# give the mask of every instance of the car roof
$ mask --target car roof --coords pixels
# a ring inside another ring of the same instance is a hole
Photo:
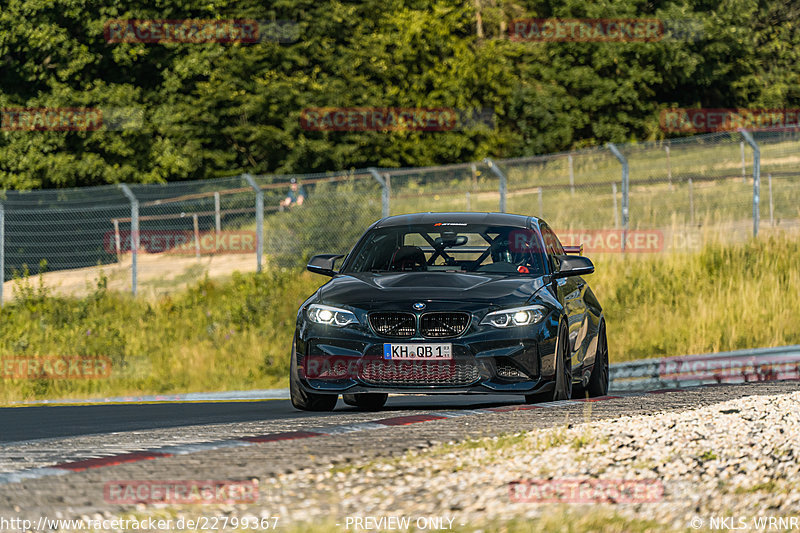
[[[523,228],[538,227],[539,218],[529,216],[514,214],[491,212],[424,212],[386,217],[378,221],[373,227],[378,228],[393,227],[420,224],[453,223],[479,224],[509,226]]]

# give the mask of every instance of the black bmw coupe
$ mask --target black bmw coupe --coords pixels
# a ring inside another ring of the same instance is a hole
[[[592,261],[580,255],[569,255],[544,220],[517,214],[470,213],[423,213],[387,217],[372,224],[337,269],[335,264],[343,255],[314,255],[307,269],[333,278],[300,306],[291,358],[290,392],[293,405],[301,410],[324,411],[334,409],[340,393],[346,403],[365,410],[382,408],[390,393],[484,393],[524,395],[529,403],[606,395],[608,387],[608,348],[602,307],[582,276],[594,272]]]

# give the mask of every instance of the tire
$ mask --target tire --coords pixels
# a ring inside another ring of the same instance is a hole
[[[598,333],[597,353],[596,351],[594,366],[587,385],[585,389],[589,397],[598,397],[608,395],[609,377],[609,365],[608,348],[605,321],[602,319]]]
[[[547,401],[569,400],[572,395],[572,371],[567,328],[563,323],[560,324],[556,348],[556,370],[554,378],[554,385],[553,390],[543,393],[525,395],[526,403],[535,403]]]
[[[370,411],[375,411],[379,410],[384,406],[388,399],[388,394],[382,393],[363,393],[361,394],[343,394],[342,397],[345,404],[356,407],[361,410]]]
[[[299,383],[295,345],[293,344],[291,357],[290,372],[290,396],[292,405],[297,409],[305,411],[333,411],[336,405],[338,399],[338,395],[332,394],[319,394],[309,393],[303,390]]]

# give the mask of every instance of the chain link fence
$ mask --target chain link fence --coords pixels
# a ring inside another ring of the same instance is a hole
[[[655,142],[608,146],[540,156],[421,168],[397,169],[365,169],[333,173],[300,175],[236,176],[214,180],[31,191],[5,191],[0,198],[0,268],[5,282],[2,295],[7,301],[26,274],[41,275],[47,286],[66,294],[79,294],[99,283],[114,289],[159,293],[189,284],[207,275],[213,277],[270,267],[301,267],[310,256],[319,253],[346,253],[367,225],[385,215],[424,211],[504,211],[543,217],[567,245],[583,244],[586,253],[625,253],[691,251],[710,241],[737,242],[763,231],[797,229],[800,218],[800,132],[762,132],[720,133]]]

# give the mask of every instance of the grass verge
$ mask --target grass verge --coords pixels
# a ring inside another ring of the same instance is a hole
[[[285,386],[296,313],[299,306],[324,280],[309,273],[277,271],[261,274],[235,274],[227,281],[202,280],[186,290],[152,300],[131,298],[128,294],[107,290],[103,279],[89,296],[78,298],[52,296],[34,280],[24,279],[19,282],[16,300],[0,312],[0,359],[6,361],[11,357],[107,356],[111,362],[111,375],[104,379],[3,379],[0,394],[1,402],[47,398],[54,398],[268,388]]]
[[[606,313],[612,362],[647,358],[776,346],[800,343],[800,330],[795,326],[800,320],[800,302],[794,297],[800,290],[800,240],[787,235],[775,235],[736,245],[711,244],[694,254],[660,254],[646,257],[622,256],[606,256],[596,259],[597,273],[587,278]]]
[[[0,311],[0,358],[3,364],[11,357],[108,356],[112,362],[112,374],[106,379],[2,379],[0,402],[40,399],[286,387],[291,341],[297,308],[326,278],[295,270],[273,270],[260,274],[236,274],[224,281],[203,280],[183,291],[153,299],[132,299],[129,295],[108,290],[104,279],[85,297],[55,297],[33,279],[20,280],[15,301]],[[598,271],[587,279],[605,309],[612,362],[646,358],[800,343],[800,302],[794,295],[800,293],[800,241],[784,234],[736,245],[713,244],[693,254],[611,255],[594,257]]]

